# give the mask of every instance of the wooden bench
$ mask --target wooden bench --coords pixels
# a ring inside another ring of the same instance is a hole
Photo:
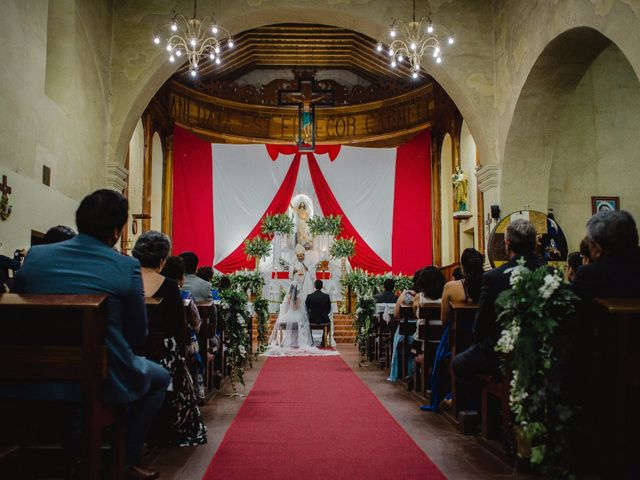
[[[93,480],[100,478],[102,428],[113,425],[113,456],[111,464],[111,479],[121,479],[124,474],[125,434],[124,408],[106,406],[102,401],[102,386],[108,375],[108,355],[105,340],[107,328],[107,295],[37,295],[1,294],[0,302],[0,382],[5,385],[48,382],[82,385],[83,432],[83,456],[86,467],[86,478]]]
[[[450,323],[449,338],[451,353],[451,360],[453,360],[458,353],[462,352],[468,348],[473,344],[473,326],[476,314],[478,308],[477,304],[466,302],[450,302],[450,306],[452,310],[452,317]],[[450,369],[451,381],[452,405],[451,415],[447,415],[447,418],[458,425],[459,406],[457,400],[457,389],[454,372]]]
[[[328,347],[332,346],[328,344],[330,325],[330,324],[323,325],[317,324],[310,324],[310,328],[312,332],[315,330],[321,330],[323,333],[321,344],[321,347],[326,348],[324,347]]]
[[[388,369],[390,368],[391,360],[393,337],[398,324],[397,319],[395,319],[392,311],[389,315],[389,323],[386,322],[383,317],[384,313],[380,312],[378,315],[375,343],[375,358],[378,364],[381,368]]]
[[[199,346],[201,356],[205,366],[205,385],[208,392],[210,393],[217,388],[219,388],[219,381],[215,377],[215,372],[214,357],[210,360],[208,355],[211,339],[215,336],[216,332],[217,319],[216,312],[216,307],[213,301],[202,301],[196,303],[200,318],[202,322],[200,329],[197,335]]]
[[[422,399],[426,399],[431,375],[430,370],[434,362],[436,350],[439,344],[443,329],[441,319],[441,302],[430,302],[421,306],[418,313],[418,317],[426,322],[418,327],[419,344],[416,348],[416,364],[414,371],[414,388],[416,392]],[[420,359],[417,358],[421,355]]]

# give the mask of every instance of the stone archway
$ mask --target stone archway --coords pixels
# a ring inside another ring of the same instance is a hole
[[[501,206],[504,214],[527,207],[541,211],[553,208],[557,219],[564,228],[570,244],[575,246],[581,237],[584,224],[590,215],[590,196],[619,195],[621,191],[627,192],[627,207],[636,209],[633,187],[618,189],[625,186],[625,178],[638,178],[640,167],[631,176],[628,171],[637,165],[640,146],[631,131],[640,127],[637,112],[640,108],[640,83],[629,61],[612,41],[596,30],[586,27],[579,27],[564,32],[549,43],[537,59],[526,80],[518,99],[506,141],[501,183]]]
[[[161,21],[169,12],[155,11],[153,7],[132,1],[132,5],[119,5],[115,12],[114,25],[114,50],[112,62],[110,121],[108,145],[109,161],[122,163],[128,143],[138,118],[156,92],[175,71],[177,67],[165,61],[165,57],[150,41],[149,35],[144,34],[152,31],[156,22]],[[374,1],[365,8],[343,5],[299,6],[298,2],[282,2],[292,4],[286,8],[258,5],[242,10],[238,13],[230,12],[225,16],[225,24],[232,27],[232,34],[270,24],[285,23],[303,23],[331,25],[352,30],[377,39],[386,29],[388,20],[393,16],[388,2]],[[486,123],[478,113],[479,107],[475,105],[471,94],[465,92],[465,84],[467,57],[460,52],[460,60],[452,55],[451,62],[452,68],[430,68],[427,61],[427,71],[450,95],[469,124],[478,145],[481,157],[489,159],[492,154],[484,134]],[[485,52],[490,47],[477,39],[465,43],[467,48]],[[487,9],[483,14],[489,14],[491,9]]]

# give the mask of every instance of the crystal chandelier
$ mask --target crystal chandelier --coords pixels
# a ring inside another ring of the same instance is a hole
[[[425,54],[434,58],[437,64],[442,63],[442,47],[445,42],[451,46],[454,42],[454,36],[446,26],[434,24],[431,19],[431,11],[430,6],[428,15],[416,22],[415,5],[415,0],[413,0],[413,12],[412,21],[408,23],[397,20],[393,20],[388,33],[389,41],[386,49],[381,41],[377,43],[376,50],[380,53],[385,52],[390,60],[390,66],[394,68],[406,61],[409,65],[412,78],[417,79],[420,71],[421,60]]]
[[[153,39],[154,45],[163,45],[169,55],[169,59],[172,63],[184,55],[187,60],[191,76],[196,77],[199,67],[199,63],[204,57],[218,65],[221,63],[221,54],[224,44],[229,48],[233,48],[234,44],[229,31],[218,25],[215,20],[215,16],[206,16],[200,19],[196,18],[196,0],[194,0],[193,18],[187,18],[181,14],[173,13],[169,23],[156,30]],[[166,37],[166,42],[162,40]]]

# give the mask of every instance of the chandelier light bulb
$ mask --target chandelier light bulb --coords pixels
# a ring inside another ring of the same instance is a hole
[[[215,59],[215,55],[214,53],[210,53],[209,55],[209,59],[213,61]]]
[[[393,56],[395,52],[394,51],[391,47],[388,52],[389,56]]]
[[[176,32],[177,30],[177,23],[174,21],[172,22],[170,27],[173,32]]]
[[[427,33],[433,33],[434,29],[432,24],[430,22],[427,27]]]
[[[448,39],[448,43],[451,45],[452,44],[454,44],[454,37],[452,36],[451,35]]]
[[[440,64],[442,62],[442,58],[441,57],[437,57],[436,62],[436,63]]]
[[[233,40],[231,39],[229,39],[228,42],[228,46],[229,48],[233,48],[234,44]]]
[[[437,58],[439,54],[435,49],[432,55],[435,58]]]
[[[180,57],[182,55],[182,51],[181,50],[177,50],[176,52],[176,56]]]
[[[196,77],[197,74],[196,70],[191,70],[190,73],[192,77]]]
[[[159,36],[155,36],[153,40],[156,45],[159,44],[160,44],[160,40]]]
[[[398,65],[397,64],[395,60],[394,59],[391,63],[391,67],[394,68]]]
[[[417,47],[415,43],[416,42],[412,42],[410,45],[410,49],[413,51],[415,51]]]
[[[212,28],[212,32],[213,34],[217,34],[218,33],[218,29],[217,25],[214,24]]]
[[[215,60],[215,62],[218,66],[221,62],[221,61],[219,57],[218,56]]]
[[[440,48],[438,47],[435,48],[435,52],[438,56],[440,52]]]
[[[395,29],[392,28],[389,33],[392,38],[395,38],[396,37],[396,33]]]
[[[195,47],[197,43],[196,39],[191,39],[190,44],[193,47]]]
[[[166,49],[169,53],[172,49],[172,46],[169,44],[166,45]]]
[[[175,62],[175,58],[174,55],[170,55],[169,59],[171,63]]]
[[[413,71],[411,75],[413,79],[417,79],[418,77],[418,73],[417,71]]]
[[[214,50],[217,55],[220,51],[220,50],[219,46],[215,46],[214,49]]]
[[[401,63],[404,59],[403,55],[399,54],[401,55],[398,55],[397,59],[398,63]]]
[[[376,49],[379,53],[380,52],[384,49],[383,48],[381,43],[378,43],[376,47]]]

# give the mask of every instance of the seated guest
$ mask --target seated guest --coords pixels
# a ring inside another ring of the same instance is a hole
[[[231,282],[230,278],[227,276],[222,276],[219,283],[218,287],[219,291],[230,289],[232,285]]]
[[[310,325],[323,326],[331,324],[330,313],[331,315],[331,298],[327,293],[322,292],[323,284],[322,280],[316,280],[314,283],[315,291],[310,294],[306,297],[305,304],[308,314]]]
[[[202,323],[195,301],[189,301],[186,313],[188,322],[190,329],[186,352],[187,356],[187,364],[194,382],[198,403],[203,405],[205,398],[204,371],[204,364],[200,352],[199,344],[196,336],[200,329]],[[182,287],[184,280],[184,264],[182,258],[178,256],[168,256],[160,275],[177,281],[179,287]],[[190,299],[190,293],[183,291],[183,298]]]
[[[414,274],[412,280],[412,288],[404,291],[398,296],[394,310],[394,315],[396,319],[400,319],[400,308],[403,306],[413,306],[413,300],[416,294],[418,281],[421,274],[423,270],[419,268]]]
[[[375,302],[377,303],[381,303],[396,304],[398,297],[394,292],[395,286],[395,282],[393,278],[388,278],[384,280],[383,288],[384,286],[384,291],[374,296]]]
[[[158,474],[137,467],[146,433],[163,402],[171,377],[163,367],[143,357],[147,333],[147,322],[139,260],[119,254],[113,248],[121,234],[128,217],[128,201],[120,193],[107,189],[96,191],[83,199],[76,213],[79,235],[65,242],[32,247],[16,279],[16,290],[23,293],[62,294],[108,294],[108,316],[107,347],[110,353],[108,378],[104,391],[106,404],[128,404],[127,433],[127,461],[130,478],[156,478]],[[49,392],[47,398],[54,400],[55,392]],[[66,392],[57,392],[66,397]]]
[[[462,410],[478,409],[480,386],[477,374],[494,374],[498,372],[498,358],[494,349],[502,329],[498,323],[494,303],[501,292],[510,288],[510,269],[518,265],[518,260],[524,259],[526,268],[534,270],[545,264],[536,253],[537,237],[534,225],[529,221],[522,219],[517,219],[510,223],[506,230],[504,242],[510,260],[503,265],[484,274],[476,319],[474,323],[474,333],[475,343],[467,350],[457,355],[452,361],[452,368],[459,386],[458,390],[459,396],[458,400]]]
[[[462,280],[464,277],[464,275],[461,267],[457,267],[453,270],[452,275],[452,279],[455,280]]]
[[[440,302],[446,280],[440,269],[434,266],[430,266],[423,269],[417,283],[417,295],[414,296],[413,304],[413,308],[416,318],[419,318],[419,310],[420,306],[424,306],[429,303]]]
[[[470,302],[477,303],[480,297],[482,277],[484,272],[484,256],[478,251],[472,248],[468,248],[463,251],[461,258],[461,266],[462,279],[449,281],[445,285],[442,295],[440,319],[444,327],[443,332],[436,351],[430,382],[431,393],[431,405],[421,407],[421,409],[430,411],[435,410],[440,406],[445,408],[450,407],[450,399],[444,400],[440,405],[440,399],[447,396],[442,393],[449,391],[448,376],[442,374],[444,362],[451,357],[449,338],[449,327],[453,313],[449,302]]]
[[[26,254],[26,250],[24,249],[14,251],[13,259],[12,258],[0,254],[0,294],[11,291],[13,286],[13,278],[10,277],[9,270],[10,270],[15,274],[20,268],[22,264],[22,260]]]
[[[213,277],[213,268],[209,266],[202,266],[204,267],[199,267],[196,272],[196,276],[204,280],[210,284]]]
[[[591,255],[589,247],[589,242],[587,238],[585,237],[580,243],[579,249],[582,259],[582,264],[585,265],[591,263],[592,259],[591,260]]]
[[[77,235],[75,231],[71,228],[63,225],[59,225],[50,228],[45,234],[42,240],[42,244],[50,244],[62,242],[73,238]]]
[[[192,252],[184,252],[180,254],[184,262],[185,270],[185,280],[182,288],[190,293],[195,301],[208,301],[213,300],[211,292],[211,283],[204,280],[196,275],[199,260],[196,254]]]
[[[637,273],[640,268],[640,250],[638,246],[638,231],[633,217],[626,211],[604,211],[594,215],[587,223],[587,237],[591,262],[579,268],[572,284],[572,289],[577,295],[586,300],[598,297],[605,298],[640,298],[640,284],[637,280]]]
[[[566,275],[566,279],[569,283],[573,282],[578,269],[582,266],[583,262],[583,258],[580,252],[572,252],[567,256]]]
[[[167,397],[170,408],[168,412],[169,422],[158,428],[159,432],[154,432],[154,441],[163,437],[168,444],[180,446],[206,444],[206,428],[202,422],[193,381],[187,367],[183,353],[178,345],[178,339],[184,338],[184,306],[177,281],[160,275],[168,257],[171,245],[167,236],[157,231],[149,231],[140,235],[132,251],[132,256],[138,259],[141,265],[145,296],[150,297],[162,298],[159,308],[160,314],[161,330],[166,332],[164,340],[164,351],[159,361],[170,373],[172,381],[172,390]]]

